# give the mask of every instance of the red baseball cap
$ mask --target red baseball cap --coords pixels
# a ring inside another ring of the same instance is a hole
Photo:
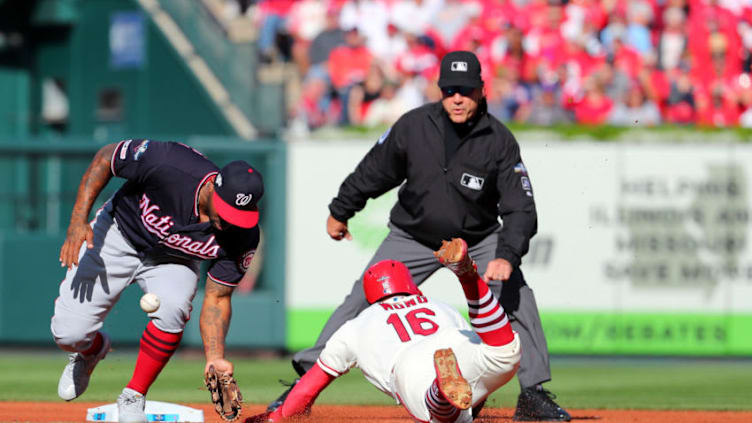
[[[233,161],[221,169],[215,179],[214,184],[213,204],[220,217],[227,222],[233,225],[244,228],[252,228],[258,224],[259,216],[257,205],[264,193],[263,176],[245,161]]]

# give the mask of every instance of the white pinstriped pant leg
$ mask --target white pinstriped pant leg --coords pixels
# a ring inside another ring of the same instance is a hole
[[[452,348],[463,376],[471,386],[473,398],[472,405],[475,406],[514,377],[520,361],[521,347],[518,335],[509,345],[493,347],[482,343],[478,335],[470,330],[445,330],[417,343],[406,350],[399,356],[393,370],[393,389],[402,401],[403,405],[413,417],[423,421],[429,421],[430,415],[425,402],[426,393],[436,376],[433,364],[433,355],[436,350],[448,347]],[[468,409],[463,411],[455,422],[472,422],[472,410]]]

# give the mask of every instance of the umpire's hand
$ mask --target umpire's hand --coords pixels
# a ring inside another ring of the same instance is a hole
[[[352,237],[348,230],[347,224],[339,221],[330,214],[327,221],[327,232],[331,238],[338,241],[344,238],[348,240],[352,240]]]
[[[78,265],[79,252],[82,244],[85,240],[88,249],[93,248],[93,231],[89,224],[85,222],[71,222],[68,228],[66,238],[62,247],[61,248],[59,260],[62,267],[70,268]]]
[[[483,280],[487,283],[492,280],[496,280],[505,281],[509,279],[513,270],[511,263],[506,260],[501,258],[498,258],[491,261],[488,265],[486,271],[483,276]]]

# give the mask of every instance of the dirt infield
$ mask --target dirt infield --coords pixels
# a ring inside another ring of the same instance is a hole
[[[593,421],[615,423],[702,423],[711,422],[734,423],[752,423],[752,412],[673,411],[615,410],[570,410],[574,421]],[[79,402],[72,403],[54,402],[31,403],[25,402],[1,402],[0,407],[0,422],[84,422],[87,409],[104,404]],[[402,407],[350,406],[316,405],[306,423],[333,422],[400,423],[412,421]],[[513,409],[485,409],[477,422],[512,422]],[[184,404],[192,407],[203,409],[207,423],[221,422],[208,404]],[[242,414],[246,417],[264,411],[266,405],[247,405]]]

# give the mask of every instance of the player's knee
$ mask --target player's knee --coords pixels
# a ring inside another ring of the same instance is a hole
[[[192,306],[190,302],[171,302],[168,300],[162,302],[159,309],[150,316],[154,319],[154,323],[160,330],[171,333],[175,333],[183,331],[190,317]]]
[[[53,317],[51,324],[51,332],[56,343],[61,349],[71,352],[78,352],[86,350],[91,344],[97,332],[95,328],[84,329],[80,326],[71,323],[74,322],[62,322],[61,319]]]

